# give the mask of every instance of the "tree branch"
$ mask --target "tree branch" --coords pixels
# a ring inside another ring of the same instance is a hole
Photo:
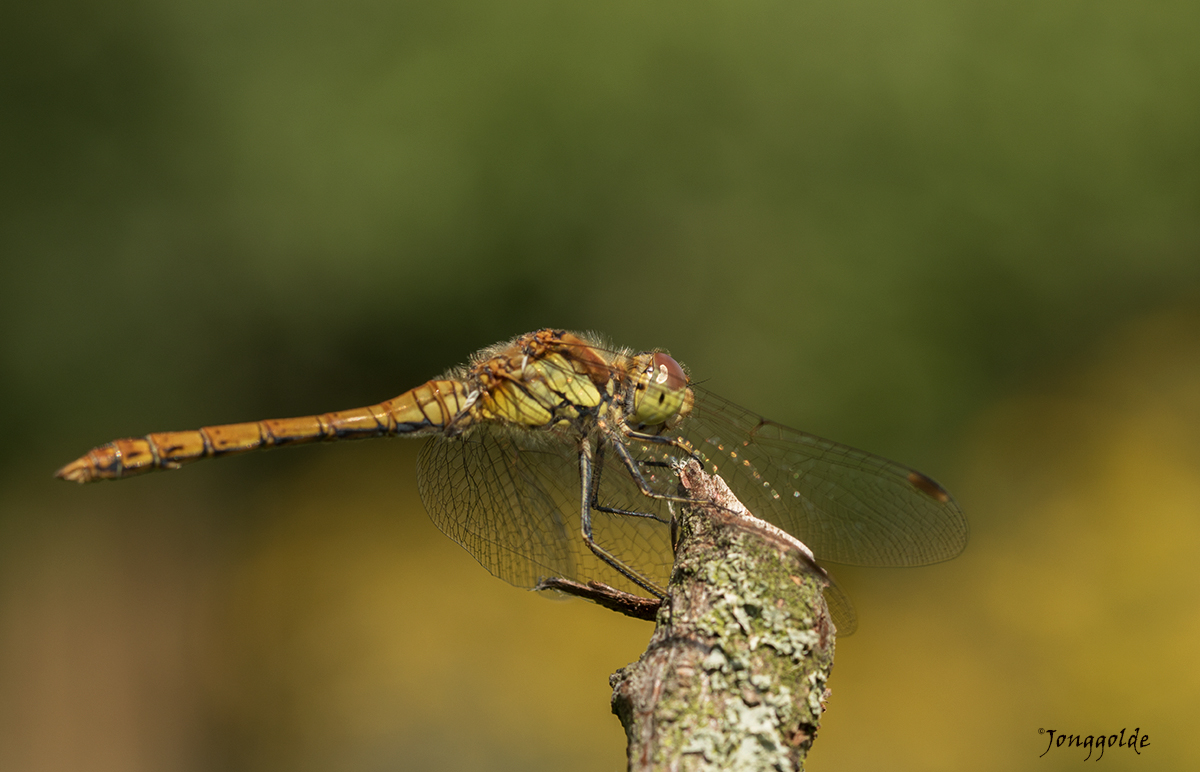
[[[783,531],[750,515],[719,477],[706,475],[694,460],[679,472],[682,486],[692,498],[704,503],[679,508],[675,567],[651,642],[639,661],[613,674],[613,710],[627,731],[629,770],[800,770],[814,740],[828,692],[826,684],[833,663],[835,631],[821,591],[828,579],[805,546]]]

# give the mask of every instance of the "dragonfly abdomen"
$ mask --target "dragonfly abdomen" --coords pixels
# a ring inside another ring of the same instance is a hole
[[[292,444],[367,438],[389,435],[425,434],[444,431],[469,405],[467,388],[457,381],[438,380],[428,382],[391,400],[372,406],[310,416],[213,426],[194,430],[154,433],[138,438],[122,438],[95,448],[57,472],[58,477],[79,483],[132,476],[160,469],[174,469],[197,460]]]

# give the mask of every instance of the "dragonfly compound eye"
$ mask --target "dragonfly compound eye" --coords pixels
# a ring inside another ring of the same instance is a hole
[[[634,397],[632,420],[634,424],[649,425],[662,424],[679,412],[684,403],[687,387],[687,377],[679,363],[667,354],[659,352],[651,356],[645,370],[640,373]]]

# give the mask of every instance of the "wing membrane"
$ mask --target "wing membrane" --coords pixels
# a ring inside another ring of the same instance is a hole
[[[437,527],[471,553],[489,572],[516,586],[533,587],[541,578],[558,577],[584,582],[596,580],[626,591],[644,595],[644,591],[591,553],[580,534],[581,486],[576,438],[551,431],[518,430],[481,426],[459,437],[433,437],[423,449],[417,466],[421,498]],[[599,545],[664,587],[673,561],[668,526],[655,520],[593,511],[593,535]],[[646,513],[666,510],[662,502],[642,496],[625,470],[610,453],[601,471],[599,503],[608,507]]]
[[[708,472],[715,468],[750,511],[782,527],[805,543],[819,560],[845,564],[871,566],[918,566],[949,560],[964,550],[968,536],[967,522],[956,502],[935,482],[917,471],[874,455],[769,421],[712,393],[696,388],[696,405],[679,429],[706,462]]]

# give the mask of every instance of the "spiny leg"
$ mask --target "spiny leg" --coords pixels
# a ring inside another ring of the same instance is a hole
[[[659,598],[666,597],[664,590],[596,543],[592,533],[591,510],[595,495],[597,478],[593,475],[593,451],[590,438],[584,437],[580,443],[581,501],[581,530],[583,539],[590,550],[599,558],[631,581]]]
[[[652,443],[669,445],[680,449],[687,455],[700,461],[694,448],[681,437],[674,438],[656,434],[651,434],[631,429],[626,425],[622,423],[618,430],[629,438]]]
[[[650,463],[656,465],[664,462],[640,462],[634,458],[620,437],[614,432],[610,432],[607,437],[643,495],[662,501],[684,503],[695,503],[694,499],[687,497],[660,493],[654,490],[644,476],[639,468],[640,463]],[[662,444],[671,444],[676,447],[681,447],[677,442],[667,440]]]
[[[593,464],[593,483],[590,501],[593,510],[610,514],[651,519],[664,524],[669,524],[670,521],[654,514],[605,506],[599,503],[599,493],[604,466],[605,452],[605,443],[601,443],[595,453],[595,458]],[[665,462],[643,462],[657,466],[670,466]]]

